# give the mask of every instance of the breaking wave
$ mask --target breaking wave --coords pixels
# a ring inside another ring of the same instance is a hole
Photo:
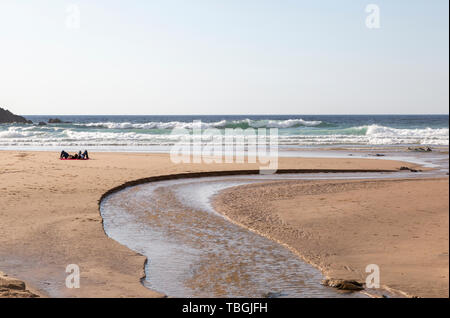
[[[393,145],[408,144],[431,145],[449,145],[449,128],[396,128],[377,125],[371,125],[352,127],[337,127],[330,124],[327,128],[321,121],[306,121],[299,119],[291,119],[282,121],[270,120],[259,121],[253,120],[225,121],[210,123],[202,123],[202,129],[211,128],[279,128],[279,145],[337,145],[341,144],[370,145]],[[44,146],[48,145],[57,146],[69,145],[106,146],[120,145],[125,146],[171,146],[177,141],[179,136],[170,135],[171,129],[178,128],[191,129],[193,124],[183,122],[151,123],[144,124],[134,123],[111,123],[76,124],[56,126],[34,126],[26,125],[0,126],[0,146]]]
[[[240,128],[244,129],[249,128],[281,128],[310,127],[318,127],[322,125],[328,125],[320,121],[308,121],[301,119],[275,120],[257,120],[246,119],[242,120],[224,120],[213,122],[201,122],[200,125],[201,129],[214,128],[224,129],[227,128]],[[194,122],[188,122],[172,121],[170,122],[157,122],[139,123],[123,122],[119,123],[115,122],[91,123],[81,124],[74,124],[77,126],[82,127],[116,129],[159,129],[163,130],[168,129],[174,129],[178,128],[191,129],[199,125]]]

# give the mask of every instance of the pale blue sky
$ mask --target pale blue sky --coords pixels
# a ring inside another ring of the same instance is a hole
[[[315,114],[448,113],[449,93],[448,0],[391,0],[387,1],[335,0],[308,1],[294,0],[88,0],[71,1],[50,0],[0,0],[0,104],[20,114]],[[371,2],[380,6],[381,29],[367,29],[365,6]],[[66,28],[67,7],[74,3],[80,8],[80,29]]]

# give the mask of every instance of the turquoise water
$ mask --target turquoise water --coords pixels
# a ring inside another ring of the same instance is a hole
[[[174,144],[180,136],[172,134],[172,130],[176,128],[191,132],[195,121],[201,121],[201,129],[216,129],[213,134],[223,134],[225,129],[278,128],[279,145],[289,147],[336,145],[434,145],[449,146],[449,115],[379,115],[375,116],[365,115],[274,115],[258,116],[254,115],[236,116],[218,116],[24,116],[35,123],[31,125],[0,125],[0,148],[26,149],[33,148],[50,149],[64,147],[86,147],[92,150],[96,149],[149,151],[166,148]],[[38,122],[47,122],[49,118],[59,118],[68,123],[39,126]]]

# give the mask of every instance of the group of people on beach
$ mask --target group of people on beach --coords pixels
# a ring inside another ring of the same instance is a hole
[[[60,159],[66,159],[83,160],[87,160],[89,159],[89,155],[87,150],[85,150],[82,154],[81,150],[73,155],[71,155],[63,150],[62,151],[60,155]]]

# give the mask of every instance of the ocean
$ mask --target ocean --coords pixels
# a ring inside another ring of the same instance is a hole
[[[217,128],[219,133],[223,133],[226,128],[278,128],[280,147],[290,148],[336,146],[391,146],[414,145],[449,146],[449,115],[261,115],[223,116],[219,115],[207,116],[112,116],[108,115],[84,116],[34,116],[23,116],[33,121],[34,125],[0,125],[0,149],[39,149],[44,150],[80,148],[87,148],[91,150],[126,151],[165,151],[177,140],[171,133],[173,128],[183,128],[192,131],[193,121],[202,121],[202,129]],[[39,126],[38,122],[46,122],[51,118],[58,118],[67,123]]]

